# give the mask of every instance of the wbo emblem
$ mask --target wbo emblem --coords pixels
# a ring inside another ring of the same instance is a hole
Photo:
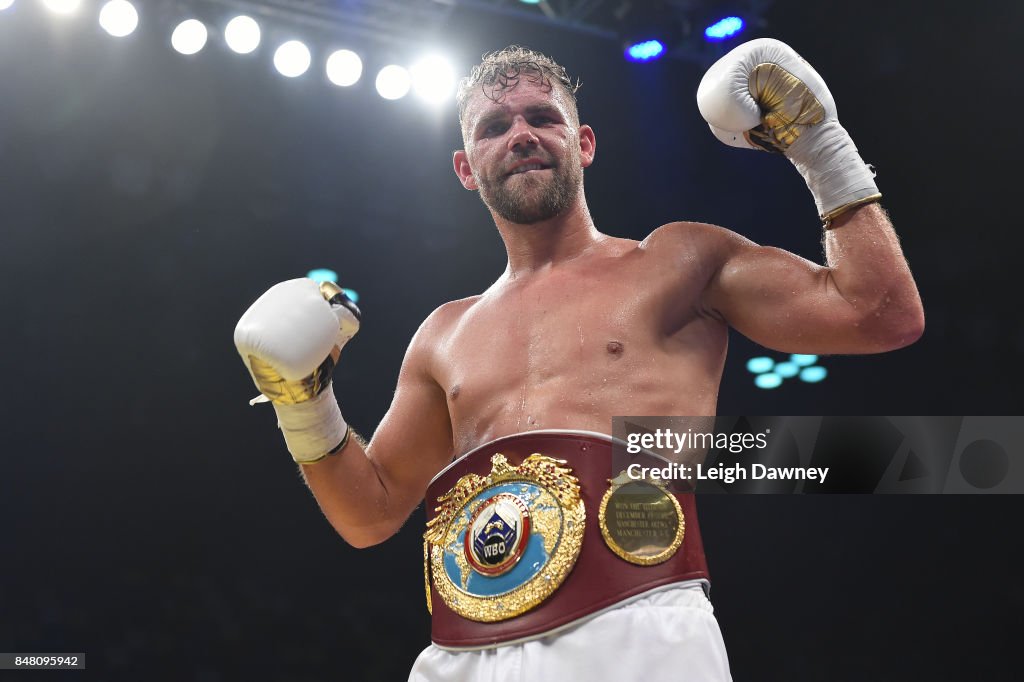
[[[528,505],[515,494],[504,492],[496,495],[478,508],[469,522],[469,531],[465,533],[465,554],[472,569],[484,575],[493,576],[500,575],[512,569],[521,557],[526,546],[530,531],[530,514]]]
[[[431,581],[446,605],[458,615],[479,622],[496,622],[522,614],[539,604],[558,589],[573,567],[581,549],[586,516],[578,481],[564,461],[534,453],[517,466],[512,466],[502,454],[491,456],[491,473],[486,476],[469,474],[459,479],[451,490],[438,498],[437,515],[428,522],[424,538],[424,566],[428,607]]]

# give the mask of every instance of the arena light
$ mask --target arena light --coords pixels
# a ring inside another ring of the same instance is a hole
[[[311,270],[307,273],[306,277],[320,283],[327,281],[337,283],[338,274],[335,271],[327,268],[318,268]]]
[[[798,374],[802,369],[797,364],[790,362],[782,362],[775,365],[772,371],[784,379],[792,378]]]
[[[652,39],[631,44],[627,46],[625,51],[626,57],[629,61],[638,62],[648,62],[662,57],[665,53],[665,46],[660,40]]]
[[[328,58],[325,67],[326,74],[329,80],[336,85],[343,87],[348,87],[358,82],[362,73],[362,60],[355,52],[345,49],[334,51]]]
[[[81,3],[81,0],[42,0],[45,7],[56,14],[63,15],[69,15],[75,12],[79,7]]]
[[[809,383],[816,383],[825,379],[827,375],[827,371],[824,367],[818,366],[811,366],[803,369],[800,373],[799,378],[803,381]]]
[[[249,54],[257,48],[261,39],[261,32],[258,23],[251,17],[244,15],[239,15],[231,19],[225,27],[224,34],[225,41],[230,49],[239,54]]]
[[[15,0],[0,0],[0,11],[6,10],[12,6]]]
[[[744,29],[744,21],[739,17],[731,16],[719,20],[706,28],[704,32],[705,38],[710,42],[720,42],[731,38],[739,34]]]
[[[208,37],[207,29],[203,23],[195,19],[188,19],[178,24],[172,33],[171,40],[172,47],[181,54],[190,55],[198,53],[206,44]]]
[[[116,37],[124,37],[134,32],[138,25],[138,13],[134,6],[126,0],[110,0],[101,8],[98,19],[101,27],[110,35]]]
[[[747,361],[746,368],[750,373],[755,374],[754,382],[759,388],[770,389],[778,387],[784,380],[796,377],[807,383],[817,383],[825,379],[828,371],[823,367],[816,365],[819,359],[817,355],[803,354],[791,354],[788,360],[777,361],[770,357],[764,356],[753,357]]]
[[[298,77],[307,71],[311,63],[311,53],[305,44],[297,40],[292,40],[284,43],[275,50],[273,61],[276,69],[283,75],[290,78]]]
[[[337,284],[338,280],[338,275],[334,270],[327,268],[316,268],[308,272],[306,277],[319,283],[326,282],[331,282]],[[342,292],[354,303],[358,303],[360,297],[356,291],[351,289],[342,287]]]
[[[409,92],[411,85],[411,78],[409,72],[403,67],[396,65],[387,65],[378,72],[375,82],[375,86],[379,95],[385,99],[392,100],[396,100],[402,98]]]
[[[430,55],[420,59],[411,67],[410,72],[414,90],[419,97],[433,104],[441,103],[450,98],[454,91],[456,81],[454,71],[449,61],[438,55]]]

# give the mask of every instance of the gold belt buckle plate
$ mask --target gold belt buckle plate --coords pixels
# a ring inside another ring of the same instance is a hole
[[[527,612],[555,592],[574,566],[582,545],[586,516],[578,480],[564,462],[535,452],[515,467],[499,452],[491,457],[492,471],[487,475],[469,474],[459,479],[450,491],[438,498],[437,515],[428,522],[424,538],[424,566],[428,605],[430,609],[430,579],[447,606],[458,615],[479,622],[498,622]]]

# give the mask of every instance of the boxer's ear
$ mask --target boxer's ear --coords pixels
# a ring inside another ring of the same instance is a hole
[[[463,186],[469,190],[478,190],[477,182],[470,165],[465,150],[456,150],[453,155],[453,163],[455,172]]]
[[[596,152],[596,138],[593,129],[588,125],[581,125],[579,129],[579,133],[581,157],[581,164],[583,168],[587,168],[593,163]]]

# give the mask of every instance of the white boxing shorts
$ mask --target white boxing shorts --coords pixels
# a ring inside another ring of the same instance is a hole
[[[415,661],[409,682],[563,682],[576,679],[591,682],[629,682],[636,679],[645,682],[731,682],[728,660],[722,636],[711,605],[699,580],[657,588],[597,614],[585,621],[553,634],[523,642],[470,651],[444,650],[432,644]]]

